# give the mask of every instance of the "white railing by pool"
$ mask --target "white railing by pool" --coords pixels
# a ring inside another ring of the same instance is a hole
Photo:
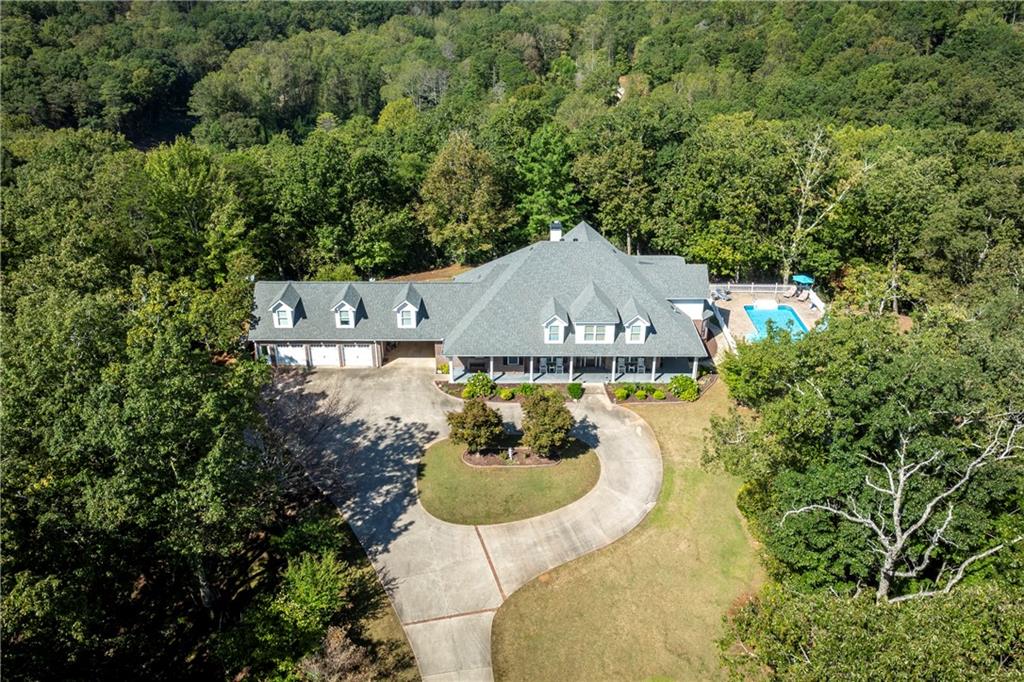
[[[716,283],[712,282],[709,286],[709,293],[713,296],[716,291],[720,290],[732,293],[767,294],[776,295],[781,295],[796,286],[794,283],[786,284],[780,282],[772,283],[744,283],[722,282]],[[809,289],[808,302],[822,311],[826,309],[826,305],[814,289]]]

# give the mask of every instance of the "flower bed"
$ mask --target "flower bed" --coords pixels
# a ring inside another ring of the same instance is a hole
[[[530,384],[497,384],[495,392],[484,399],[488,402],[497,403],[522,403],[527,395],[525,391],[531,391],[552,390],[560,395],[567,401],[573,400],[569,393],[569,383],[540,383]],[[454,397],[464,399],[462,394],[467,384],[434,380],[439,389]],[[509,391],[511,395],[504,392]]]
[[[487,451],[477,454],[466,452],[462,453],[462,461],[469,466],[482,468],[497,467],[509,467],[513,468],[554,466],[560,463],[560,459],[545,457],[525,447],[512,447],[512,460],[508,456],[508,448]]]
[[[671,391],[668,383],[659,384],[624,382],[622,383],[605,383],[604,387],[606,394],[610,401],[621,404],[642,402],[651,403],[673,403],[682,401]],[[717,380],[717,374],[707,373],[697,379],[697,399]],[[624,388],[626,395],[622,397]],[[655,392],[661,392],[657,397]]]

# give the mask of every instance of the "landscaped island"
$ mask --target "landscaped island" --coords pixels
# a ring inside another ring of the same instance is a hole
[[[600,464],[595,452],[577,441],[549,465],[512,464],[493,466],[468,464],[479,456],[465,453],[466,448],[446,439],[434,444],[426,451],[420,466],[418,485],[420,500],[428,512],[440,519],[454,523],[476,525],[510,522],[532,517],[560,508],[585,495],[596,483],[600,474]]]

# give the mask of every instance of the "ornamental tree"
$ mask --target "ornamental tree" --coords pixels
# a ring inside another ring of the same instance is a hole
[[[524,415],[523,426],[523,443],[537,452],[549,453],[554,449],[563,447],[568,441],[570,433],[576,422],[558,394],[551,391],[541,391],[527,398],[523,404]]]
[[[472,452],[477,453],[494,444],[503,432],[503,423],[500,414],[494,409],[489,407],[481,400],[470,400],[465,403],[463,411],[447,413],[447,420],[451,431],[450,440],[457,444],[464,444]]]

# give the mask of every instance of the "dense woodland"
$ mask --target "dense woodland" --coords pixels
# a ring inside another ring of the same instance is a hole
[[[729,658],[803,680],[874,663],[880,677],[910,668],[929,679],[937,650],[966,677],[1021,670],[1022,474],[1019,460],[1024,313],[1024,6],[1020,3],[507,3],[5,3],[0,8],[2,92],[3,444],[3,646],[5,675],[25,679],[120,677],[284,677],[315,669],[327,626],[351,626],[361,606],[350,537],[321,507],[264,414],[268,372],[244,352],[253,278],[377,278],[454,263],[478,263],[539,239],[551,219],[586,220],[630,252],[678,254],[709,265],[716,279],[786,278],[797,271],[812,274],[836,303],[827,332],[746,348],[722,370],[735,398],[757,412],[716,423],[708,460],[745,478],[740,504],[763,545],[774,583],[734,619]],[[887,500],[885,474],[901,455],[925,462],[904,499],[908,519],[991,445],[1011,448],[946,497],[892,557],[871,527],[834,513],[853,499],[859,518]],[[352,629],[333,633],[359,667],[381,666],[380,656]],[[901,597],[946,589],[958,566],[1002,542],[1001,550],[971,562],[946,594]],[[913,314],[911,333],[897,333],[893,313]],[[875,639],[865,639],[863,623],[878,624]]]

